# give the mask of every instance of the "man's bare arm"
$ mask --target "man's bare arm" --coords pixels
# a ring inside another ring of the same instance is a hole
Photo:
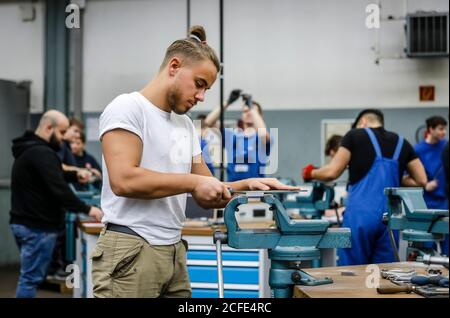
[[[108,172],[110,184],[113,192],[119,196],[143,199],[155,199],[193,191],[196,185],[199,180],[199,176],[188,174],[162,173],[139,167],[142,155],[143,145],[141,139],[136,135],[128,131],[121,129],[117,129],[105,133],[102,138],[102,149]]]
[[[407,176],[403,177],[402,181],[402,185],[412,187],[425,187],[427,183],[427,178],[425,170],[423,165],[420,160],[417,158],[415,159],[410,161],[407,165],[407,169],[409,176]]]
[[[216,123],[220,116],[221,111],[220,106],[219,106],[209,113],[205,119],[204,120],[204,124],[208,127],[215,127]],[[223,105],[224,111],[228,108],[228,105]]]
[[[197,175],[205,176],[208,177],[212,177],[212,174],[205,162],[202,156],[202,154],[199,154],[199,155],[193,158],[192,162],[191,173]]]
[[[351,153],[347,148],[340,146],[335,156],[330,163],[318,169],[314,169],[311,175],[313,179],[324,181],[331,181],[337,179],[343,172],[349,163],[351,158]]]

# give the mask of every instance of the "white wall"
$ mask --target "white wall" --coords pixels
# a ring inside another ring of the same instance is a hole
[[[34,21],[28,22],[22,22],[21,14],[18,3],[0,3],[0,78],[14,81],[31,80],[31,112],[41,112],[43,108],[44,92],[44,36],[45,28],[44,21],[45,9],[44,5],[40,2],[34,4],[36,11],[36,17]]]
[[[365,6],[373,1],[349,0],[341,1],[330,0],[308,1],[246,0],[248,1],[230,0],[226,2],[227,19],[225,41],[225,61],[227,68],[227,91],[233,87],[243,87],[254,93],[255,97],[267,108],[358,108],[371,106],[388,107],[399,107],[448,106],[448,59],[419,60],[411,59],[382,61],[378,66],[374,64],[374,53],[370,50],[374,43],[374,29],[370,30],[365,27]],[[396,29],[386,32],[382,23],[382,45],[391,44],[399,53],[403,48],[402,26],[398,24]],[[432,103],[419,103],[418,98],[418,87],[423,84],[431,84],[436,86],[436,101]],[[433,1],[437,6],[430,6],[428,1],[419,1],[427,4],[427,8],[442,8],[448,11],[448,0]],[[397,0],[385,1],[381,3],[402,3]]]
[[[356,108],[375,106],[380,107],[449,107],[449,69],[448,58],[424,60],[414,59],[382,60],[379,66],[374,64],[375,55],[371,48],[374,44],[375,31],[365,28],[366,5],[377,0],[224,0],[224,30],[225,94],[238,87],[252,93],[265,109]],[[186,0],[87,0],[84,23],[83,108],[89,112],[99,112],[118,94],[140,89],[155,75],[168,45],[174,40],[186,35]],[[32,79],[32,110],[42,110],[44,78],[44,39],[43,4],[36,3],[37,17],[34,22],[21,22],[18,3],[0,3],[0,77],[17,80]],[[209,42],[219,53],[219,0],[191,0],[191,24],[203,24],[206,28]],[[404,39],[402,22],[382,23],[380,32],[382,53],[393,54],[402,52]],[[425,10],[448,11],[448,0],[408,0],[408,11]],[[422,104],[418,99],[419,85],[436,85],[436,102]],[[382,0],[382,14],[403,15],[403,0]],[[219,103],[219,79],[203,103],[197,106],[197,110],[210,109]]]
[[[113,98],[122,93],[139,90],[156,74],[163,59],[166,48],[175,40],[186,36],[186,0],[160,0],[88,1],[85,10],[84,25],[83,106],[85,111],[101,111]]]
[[[448,59],[419,60],[415,59],[382,60],[379,66],[374,64],[375,55],[371,48],[374,44],[375,32],[365,27],[366,5],[375,1],[347,0],[343,1],[327,0],[312,1],[284,0],[226,0],[224,6],[224,52],[225,94],[237,87],[247,90],[268,109],[332,108],[448,106]],[[111,98],[121,92],[139,89],[156,71],[169,41],[185,34],[185,1],[129,1],[125,4],[121,1],[90,1],[86,13],[85,90],[84,106],[87,111],[100,111]],[[210,43],[219,53],[219,0],[191,0],[191,24],[203,24],[207,31]],[[383,23],[380,32],[382,53],[390,55],[402,52],[404,43],[403,26],[398,22]],[[427,1],[409,0],[408,11],[413,12],[419,9],[448,11],[448,2],[444,0]],[[436,102],[422,104],[418,99],[418,89],[419,85],[436,85]],[[403,15],[403,2],[396,0],[382,0],[382,14]],[[202,103],[196,109],[209,109],[218,104],[219,96],[219,80]],[[128,23],[117,23],[116,18]]]

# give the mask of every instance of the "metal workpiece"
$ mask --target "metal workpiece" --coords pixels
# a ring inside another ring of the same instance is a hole
[[[441,265],[448,269],[449,267],[449,257],[432,256],[428,254],[424,254],[421,258],[418,258],[418,261],[420,261],[428,265]]]

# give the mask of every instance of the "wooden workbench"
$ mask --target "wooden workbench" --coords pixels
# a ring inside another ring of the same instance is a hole
[[[366,288],[366,279],[369,275],[373,275],[371,270],[366,271],[367,265],[359,265],[357,266],[328,267],[312,269],[305,269],[307,273],[319,278],[329,277],[333,279],[334,283],[325,285],[315,286],[302,286],[298,285],[294,287],[293,297],[296,298],[423,298],[415,293],[408,294],[404,293],[390,294],[386,295],[377,293],[376,288]],[[414,268],[418,274],[425,274],[428,266],[421,263],[413,262],[402,262],[398,263],[378,264],[380,269],[407,268]],[[433,266],[433,268],[437,268],[441,270],[443,274],[447,276],[449,271],[442,266]],[[390,281],[380,278],[380,285],[394,285]],[[350,271],[354,272],[355,276],[343,276],[342,271]]]

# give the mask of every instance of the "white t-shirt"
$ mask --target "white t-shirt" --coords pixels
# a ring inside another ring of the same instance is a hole
[[[140,167],[163,173],[180,173],[187,174],[191,172],[191,166],[192,158],[200,154],[201,150],[195,128],[188,116],[165,112],[154,105],[137,91],[129,94],[123,94],[115,98],[105,109],[100,117],[99,128],[100,140],[106,132],[120,128],[136,134],[142,141],[143,149]],[[101,205],[104,215],[102,222],[123,225],[129,227],[153,245],[166,245],[173,244],[179,241],[181,237],[181,231],[185,217],[187,193],[153,200],[135,199],[116,196],[112,191],[109,181],[108,172],[103,157],[103,183],[101,199]]]

